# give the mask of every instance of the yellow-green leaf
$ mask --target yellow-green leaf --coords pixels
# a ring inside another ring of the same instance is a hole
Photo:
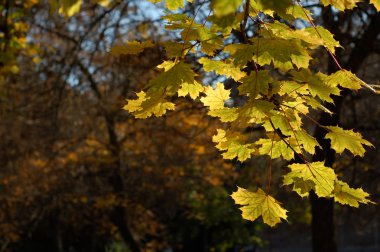
[[[118,45],[114,46],[111,50],[111,54],[114,55],[133,54],[137,55],[138,54],[142,52],[147,48],[153,47],[155,45],[150,41],[139,42],[137,41],[131,41],[133,42],[129,42],[124,45]]]
[[[196,99],[199,95],[201,91],[202,92],[204,91],[204,87],[199,83],[196,81],[193,82],[195,83],[183,83],[178,91],[178,96],[183,97],[189,94],[192,99]]]
[[[355,188],[350,188],[348,184],[344,182],[337,180],[335,181],[334,192],[334,200],[342,204],[346,204],[351,206],[354,207],[359,207],[359,203],[365,204],[369,203],[373,203],[366,197],[369,197],[369,194],[364,191],[360,188],[354,189]]]
[[[289,173],[284,176],[284,185],[289,185],[293,184],[293,190],[297,192],[301,196],[307,196],[310,189],[313,189],[319,197],[330,197],[334,189],[334,182],[336,178],[335,171],[331,168],[325,167],[323,162],[312,162],[314,163],[300,164],[292,164],[288,166],[291,170]]]
[[[255,192],[249,191],[243,188],[238,187],[238,190],[231,195],[235,202],[235,204],[244,205],[240,209],[242,212],[242,218],[252,221],[256,220],[258,217],[262,216],[264,223],[265,223],[272,227],[281,222],[281,219],[287,220],[287,210],[281,207],[280,203],[271,196],[266,194],[263,190],[259,189]]]
[[[325,127],[330,131],[324,137],[331,140],[331,148],[335,150],[338,153],[342,153],[346,149],[350,151],[354,155],[364,156],[365,150],[363,146],[364,145],[372,147],[374,146],[368,141],[362,138],[361,134],[353,131],[354,130],[345,130],[339,127],[335,126],[329,126]]]
[[[360,89],[363,83],[363,81],[361,80],[354,74],[349,71],[345,70],[340,70],[326,78],[326,82],[331,86],[335,86],[339,85],[346,88],[354,90],[356,90]]]
[[[377,10],[380,11],[380,0],[370,0],[370,3],[374,5]]]
[[[245,73],[241,71],[239,67],[236,67],[232,64],[228,62],[224,62],[219,60],[213,60],[206,58],[201,58],[200,60],[199,58],[199,63],[203,64],[203,68],[206,72],[210,72],[214,71],[216,73],[220,75],[224,75],[229,78],[230,77],[237,81],[239,80],[246,75]]]
[[[211,6],[216,16],[224,16],[235,12],[242,3],[242,0],[212,0],[211,2]]]
[[[235,121],[238,117],[238,109],[236,108],[229,108],[225,107],[221,109],[211,110],[208,113],[208,115],[215,117],[219,117],[221,122],[231,122]]]
[[[358,2],[362,2],[362,0],[321,0],[322,4],[326,6],[329,5],[331,5],[338,9],[338,10],[343,11],[347,9],[352,9],[356,6]]]
[[[165,114],[167,110],[174,110],[175,106],[174,104],[165,100],[162,94],[157,93],[153,96],[148,96],[142,91],[136,95],[138,95],[138,99],[134,100],[128,100],[128,104],[122,108],[126,110],[133,114],[136,118],[140,118],[142,119],[147,118],[154,115],[159,117]]]
[[[210,110],[214,110],[224,108],[224,102],[230,98],[230,91],[225,89],[224,90],[224,85],[221,83],[217,83],[216,88],[214,89],[210,86],[206,87],[206,88],[205,92],[206,96],[201,98],[201,100],[205,106],[208,106]]]

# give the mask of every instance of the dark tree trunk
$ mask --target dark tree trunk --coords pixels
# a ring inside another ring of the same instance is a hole
[[[313,191],[310,195],[310,199],[312,210],[312,244],[314,252],[333,252],[337,251],[337,246],[335,240],[334,209],[334,203],[333,199],[318,198]],[[363,62],[368,55],[373,52],[377,36],[380,34],[380,14],[378,13],[369,19],[369,23],[360,39],[358,39],[343,68],[350,70],[355,73],[359,70]],[[330,142],[324,138],[326,133],[324,129],[317,128],[315,135],[323,150],[318,150],[313,159],[317,161],[325,160],[325,165],[331,167],[335,161],[335,152],[330,149]],[[345,91],[338,97],[334,97],[334,106],[327,107],[335,114],[333,117],[327,114],[322,115],[318,122],[323,125],[335,125],[339,124],[339,116],[341,106],[345,97],[349,92]],[[338,26],[347,20],[334,21],[333,14],[330,8],[325,8],[323,14],[324,26],[334,33],[337,39],[342,42],[347,34],[340,33]],[[328,72],[331,73],[339,70],[333,61],[330,61]],[[343,42],[343,46],[346,46]]]

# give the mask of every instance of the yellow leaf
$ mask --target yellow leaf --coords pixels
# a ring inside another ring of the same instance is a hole
[[[257,190],[257,192],[252,192],[247,190],[243,188],[238,187],[238,190],[231,195],[235,202],[234,204],[243,205],[240,209],[242,212],[242,218],[252,221],[256,220],[258,217],[262,216],[264,223],[265,223],[272,227],[281,222],[281,219],[287,219],[287,210],[281,207],[280,203],[260,189]]]
[[[201,100],[205,106],[208,106],[210,110],[214,110],[224,108],[224,102],[230,98],[230,91],[225,89],[224,90],[224,85],[221,83],[217,83],[216,88],[214,89],[210,86],[207,87],[205,91],[206,97],[201,98]]]
[[[284,176],[284,185],[289,185],[293,184],[293,190],[297,192],[301,196],[307,196],[310,189],[313,189],[319,197],[330,197],[334,189],[334,182],[336,178],[335,171],[331,168],[325,167],[323,162],[312,162],[314,163],[300,164],[292,164],[288,166],[291,170],[289,173]]]
[[[370,195],[364,191],[360,188],[355,189],[348,187],[350,186],[346,183],[338,180],[335,181],[334,192],[334,200],[342,204],[346,204],[351,206],[354,207],[358,207],[360,202],[361,203],[365,204],[369,203],[373,203],[373,202],[366,198]]]
[[[325,127],[330,131],[324,137],[331,140],[331,147],[338,153],[342,153],[346,149],[350,151],[354,155],[364,156],[365,150],[363,145],[365,145],[372,147],[374,146],[368,141],[362,138],[361,134],[357,133],[352,130],[343,130],[342,128],[334,126]]]
[[[183,97],[189,94],[192,99],[196,99],[199,95],[200,92],[203,92],[204,88],[201,84],[195,81],[193,82],[195,83],[183,83],[178,91],[178,96]]]

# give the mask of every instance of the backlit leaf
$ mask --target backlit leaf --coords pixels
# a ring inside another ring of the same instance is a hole
[[[242,218],[252,221],[256,220],[258,217],[262,216],[264,223],[265,223],[272,227],[281,222],[281,219],[287,219],[287,210],[281,207],[280,203],[271,196],[266,194],[263,190],[259,189],[255,192],[249,191],[243,188],[238,187],[238,190],[231,195],[235,202],[234,204],[243,205],[240,209],[242,212]]]
[[[365,150],[363,146],[364,145],[372,147],[374,146],[368,141],[362,138],[361,134],[353,131],[354,130],[345,130],[339,127],[335,126],[329,126],[325,127],[330,131],[324,137],[331,140],[331,148],[335,150],[338,153],[342,153],[346,149],[350,151],[354,155],[364,156]]]
[[[369,203],[373,203],[366,197],[369,197],[369,194],[364,191],[360,188],[354,189],[355,188],[350,188],[348,184],[344,182],[337,180],[335,181],[334,194],[334,200],[342,204],[346,204],[351,206],[354,207],[359,207],[359,203],[365,204]]]
[[[314,163],[300,164],[292,164],[288,166],[291,170],[289,173],[284,176],[284,185],[293,185],[293,190],[297,192],[301,196],[307,196],[310,189],[313,189],[319,197],[330,197],[334,189],[334,182],[336,178],[335,171],[331,168],[325,167],[323,162],[312,162]]]

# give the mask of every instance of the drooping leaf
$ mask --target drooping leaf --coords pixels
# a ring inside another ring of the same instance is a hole
[[[363,81],[361,80],[354,74],[349,71],[345,70],[340,70],[326,78],[327,83],[331,86],[335,86],[339,85],[346,88],[354,90],[356,90],[360,89],[363,83]]]
[[[334,182],[336,178],[335,171],[331,168],[325,167],[323,162],[312,162],[314,163],[298,164],[292,164],[288,166],[292,170],[284,176],[284,185],[293,185],[293,190],[303,197],[308,195],[308,193],[311,189],[314,190],[319,197],[330,197],[334,189]]]
[[[287,210],[281,207],[280,203],[271,196],[266,194],[263,190],[259,189],[255,192],[249,191],[243,188],[238,187],[238,190],[231,195],[235,202],[234,204],[243,205],[240,209],[242,212],[242,218],[252,221],[256,220],[258,217],[262,216],[264,223],[265,223],[272,227],[281,222],[281,219],[287,220]]]
[[[305,150],[309,153],[311,154],[315,154],[315,148],[320,146],[315,138],[314,138],[304,131],[296,131],[295,133],[297,140],[303,148]]]
[[[339,127],[335,126],[328,126],[326,128],[330,131],[324,137],[331,140],[331,148],[335,150],[338,153],[342,153],[346,149],[350,151],[354,155],[364,156],[365,150],[364,145],[372,147],[374,146],[368,141],[362,138],[361,134],[353,131],[354,130],[345,130]]]
[[[360,188],[354,189],[355,188],[350,188],[348,184],[344,182],[337,180],[335,181],[334,190],[334,200],[342,204],[346,204],[351,206],[354,207],[359,207],[359,203],[365,204],[369,203],[373,203],[368,199],[369,195],[369,194],[364,191]]]

